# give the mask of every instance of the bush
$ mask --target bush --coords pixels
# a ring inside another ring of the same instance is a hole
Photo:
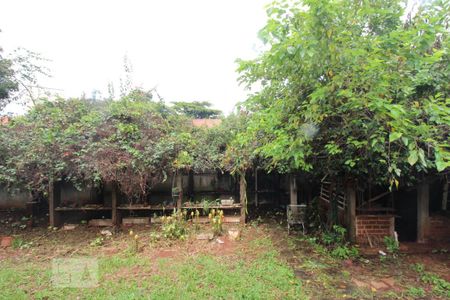
[[[187,230],[186,213],[185,211],[180,211],[174,210],[170,216],[164,216],[161,218],[162,222],[162,234],[165,238],[174,239],[185,239],[187,234]]]

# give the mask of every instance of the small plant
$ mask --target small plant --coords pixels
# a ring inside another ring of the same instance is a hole
[[[450,298],[450,282],[447,281],[441,278],[437,275],[430,272],[426,272],[425,269],[424,265],[418,263],[413,265],[413,269],[418,273],[421,281],[425,283],[430,284],[432,287],[433,293],[439,296],[443,296],[449,298]]]
[[[177,211],[175,208],[171,216],[164,216],[161,218],[162,222],[162,234],[165,238],[174,239],[185,239],[187,234],[187,230],[186,213],[185,211]]]
[[[407,295],[413,298],[421,298],[426,296],[424,289],[419,287],[410,287],[407,291]]]
[[[96,247],[102,246],[104,242],[104,238],[102,237],[98,237],[96,238],[92,241],[91,241],[90,245]]]
[[[139,236],[136,234],[131,230],[129,232],[130,239],[131,237],[129,248],[130,252],[134,254],[138,252],[139,250]]]
[[[15,249],[28,249],[32,247],[33,246],[33,242],[27,242],[24,240],[20,238],[14,238],[12,242],[12,247]]]
[[[355,258],[359,256],[359,251],[357,247],[344,245],[342,246],[338,246],[331,251],[331,256],[340,259],[344,259]]]
[[[322,234],[322,242],[326,245],[340,245],[344,244],[345,239],[346,229],[341,226],[337,225],[333,225],[332,230],[331,232],[326,232]]]
[[[222,210],[218,210],[212,209],[211,213],[208,216],[209,219],[213,230],[214,235],[216,235],[217,236],[222,234],[223,230],[223,223],[224,217],[223,212]]]
[[[387,252],[391,254],[394,257],[396,257],[399,251],[399,246],[398,241],[391,237],[387,236],[384,237],[384,241],[386,248]]]
[[[199,222],[200,213],[198,209],[194,210],[196,211],[191,211],[190,218],[191,216],[192,223],[193,221],[195,231],[198,231],[200,228],[200,220]]]

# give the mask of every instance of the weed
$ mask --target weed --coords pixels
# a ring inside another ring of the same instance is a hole
[[[104,243],[104,238],[102,237],[98,237],[96,238],[92,241],[91,241],[90,245],[96,247],[102,246]]]
[[[129,232],[130,239],[129,246],[129,252],[133,254],[136,254],[138,251],[139,253],[139,237],[136,233],[135,235],[131,229]]]
[[[214,235],[217,236],[221,235],[223,231],[223,223],[224,217],[223,212],[222,210],[218,210],[212,209],[211,213],[208,216]]]
[[[162,234],[165,238],[174,239],[180,239],[184,240],[187,236],[187,232],[186,211],[177,211],[175,208],[171,216],[164,216],[161,218],[162,222]]]
[[[424,289],[419,287],[409,287],[406,293],[407,293],[407,295],[413,298],[421,298],[426,296]]]
[[[13,239],[12,243],[12,247],[15,249],[28,249],[32,247],[33,246],[33,242],[27,242],[24,240],[18,237],[17,237]]]
[[[439,296],[442,296],[450,298],[450,283],[447,281],[441,278],[437,275],[430,272],[426,272],[423,264],[418,264],[418,263],[413,265],[413,269],[418,273],[421,281],[425,283],[430,284],[432,287],[433,293]]]
[[[359,251],[357,247],[344,245],[342,246],[338,246],[331,251],[331,256],[335,258],[342,259],[344,259],[355,258],[359,256]]]
[[[398,241],[391,237],[387,236],[385,236],[384,239],[384,243],[386,247],[387,252],[394,256],[395,258],[397,255],[399,250],[399,246]]]

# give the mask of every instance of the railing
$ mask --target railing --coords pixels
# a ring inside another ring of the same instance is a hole
[[[346,205],[345,198],[344,194],[342,192],[338,194],[337,195],[335,190],[331,191],[331,182],[329,182],[323,181],[321,185],[320,198],[324,201],[331,204],[331,199],[333,198],[337,198],[337,204],[339,209],[344,210]]]

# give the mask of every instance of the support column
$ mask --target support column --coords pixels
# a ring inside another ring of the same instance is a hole
[[[346,208],[346,219],[347,226],[348,238],[351,243],[355,243],[356,241],[356,189],[354,183],[349,183],[346,187],[345,195],[346,199],[345,198]]]
[[[240,174],[239,189],[240,202],[241,206],[241,211],[240,222],[242,225],[245,224],[246,219],[247,203],[247,185],[245,177],[245,172],[242,172],[242,174]]]
[[[117,187],[115,183],[113,183],[112,188],[112,222],[114,226],[120,225],[118,223],[117,206]]]
[[[57,184],[57,182],[56,184],[52,178],[49,183],[48,197],[49,205],[49,222],[51,227],[57,227],[61,224],[59,224],[59,219],[58,212],[56,212],[55,208],[59,205],[60,199],[60,190]]]
[[[259,206],[258,199],[258,172],[256,167],[254,172],[255,184],[255,206],[257,207]]]
[[[177,178],[176,178],[178,193],[177,205],[177,209],[180,210],[182,207],[183,190],[182,181],[182,176],[181,171],[178,171],[177,174]]]
[[[188,183],[187,194],[189,199],[193,200],[194,198],[194,188],[195,190],[194,183],[194,174],[192,170],[191,169],[188,173]]]
[[[442,199],[442,210],[445,211],[447,210],[448,198],[449,182],[447,177],[445,177],[444,180],[443,190]]]
[[[297,187],[296,176],[294,175],[290,175],[290,204],[293,205],[297,205],[298,203],[298,192]]]
[[[426,238],[425,240],[428,225],[429,217],[429,183],[425,181],[420,183],[417,189],[417,243],[426,243]]]

